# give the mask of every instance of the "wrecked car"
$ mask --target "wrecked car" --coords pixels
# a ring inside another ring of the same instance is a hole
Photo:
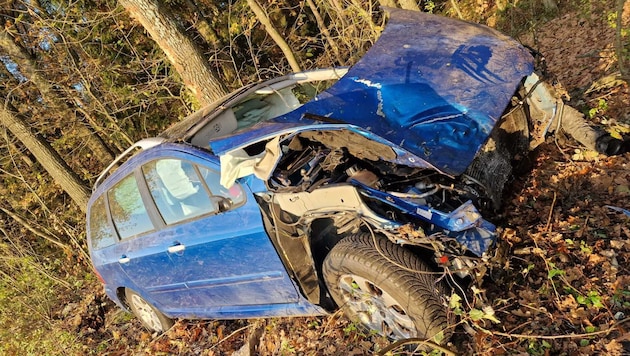
[[[98,177],[89,203],[87,230],[92,263],[109,297],[120,306],[131,310],[149,329],[160,332],[169,328],[175,318],[227,319],[328,314],[341,307],[350,318],[391,339],[425,338],[443,342],[453,333],[454,318],[445,301],[452,293],[462,293],[459,282],[483,277],[486,261],[495,254],[496,227],[489,220],[500,206],[503,189],[512,172],[512,160],[529,149],[529,115],[533,108],[552,117],[556,103],[539,83],[531,53],[514,40],[488,27],[423,13],[391,9],[387,26],[378,41],[355,66],[298,73],[243,88],[174,125],[158,137],[138,141]]]

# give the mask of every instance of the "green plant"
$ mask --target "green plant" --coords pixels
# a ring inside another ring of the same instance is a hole
[[[480,321],[484,319],[492,321],[494,323],[500,323],[500,320],[496,318],[494,310],[491,306],[484,306],[480,309],[476,308],[470,308],[470,310],[466,311],[462,303],[462,298],[456,294],[452,294],[449,298],[449,307],[455,315],[462,317],[464,319],[468,319],[475,322]]]
[[[580,241],[580,251],[585,254],[588,255],[589,255],[592,253],[592,249],[591,248],[584,240]]]
[[[626,308],[630,308],[630,290],[624,289],[616,289],[612,297],[612,301],[614,306]]]
[[[357,333],[359,329],[357,323],[353,322],[350,322],[348,325],[343,328],[343,330],[346,335],[347,336],[354,333]]]
[[[545,340],[540,341],[540,342],[536,340],[530,340],[526,348],[529,355],[546,355],[551,348],[552,345],[547,341]]]
[[[592,108],[588,111],[588,117],[592,119],[593,118],[599,114],[600,115],[604,113],[608,109],[608,105],[607,101],[603,99],[599,99],[596,107]]]
[[[596,291],[590,291],[585,295],[577,295],[576,300],[579,304],[584,305],[590,308],[592,307],[595,308],[602,308],[605,306],[602,302],[602,298],[598,292]]]
[[[551,262],[549,262],[548,279],[552,280],[554,277],[558,276],[562,276],[566,274],[567,273],[563,270],[558,268],[557,269],[555,264]]]

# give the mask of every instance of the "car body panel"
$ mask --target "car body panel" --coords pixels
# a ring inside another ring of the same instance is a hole
[[[390,9],[390,19],[384,31],[371,49],[335,84],[312,101],[289,113],[271,120],[276,122],[312,124],[313,120],[306,119],[304,114],[312,114],[360,127],[405,149],[446,174],[457,175],[463,173],[487,138],[509,102],[515,89],[523,78],[533,72],[533,56],[516,41],[488,27],[424,13]],[[229,149],[231,137],[225,142],[213,142],[219,153]]]
[[[177,315],[181,313],[206,317],[224,316],[230,313],[240,313],[240,309],[257,310],[277,309],[282,316],[290,304],[305,310],[302,300],[264,229],[259,208],[247,185],[241,185],[247,196],[244,204],[216,215],[211,214],[201,218],[161,227],[157,230],[123,240],[114,245],[91,252],[95,267],[105,281],[114,281],[121,285],[106,288],[113,292],[116,287],[127,287],[143,292],[143,297],[160,308],[166,315]],[[217,158],[206,152],[182,144],[165,144],[139,153],[127,163],[133,168],[153,160],[166,157],[184,159],[196,164],[218,171]],[[94,199],[110,186],[110,182],[132,173],[126,165],[95,191]],[[171,253],[168,249],[174,246],[182,246]],[[120,278],[121,271],[128,277]]]

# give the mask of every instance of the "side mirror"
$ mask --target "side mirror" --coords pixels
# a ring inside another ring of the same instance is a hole
[[[221,196],[213,196],[212,199],[216,201],[218,206],[219,212],[223,212],[229,210],[230,210],[233,205],[233,201],[229,198]]]

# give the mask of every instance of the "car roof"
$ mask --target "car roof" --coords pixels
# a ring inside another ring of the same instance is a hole
[[[99,175],[95,181],[93,188],[93,192],[99,186],[106,177],[110,175],[114,167],[119,164],[125,159],[130,157],[134,154],[139,150],[146,150],[153,147],[157,146],[165,141],[165,138],[156,137],[152,137],[141,140],[135,143],[128,148],[114,159]]]
[[[226,109],[231,107],[239,102],[243,98],[255,93],[258,94],[270,94],[281,89],[301,83],[322,80],[339,79],[348,71],[348,67],[335,67],[310,70],[290,74],[264,81],[251,84],[238,89],[218,100],[193,113],[164,131],[159,136],[172,141],[179,140],[189,142],[194,135]]]
[[[136,142],[115,158],[98,176],[93,186],[93,192],[102,183],[105,178],[111,174],[115,167],[138,152],[154,147],[167,142],[188,142],[200,130],[226,109],[239,102],[240,99],[253,93],[260,94],[270,94],[276,91],[299,83],[320,80],[338,79],[347,72],[348,67],[335,67],[337,68],[318,69],[294,73],[269,80],[251,84],[238,89],[218,100],[193,113],[180,121],[174,124],[164,131],[157,137],[146,138]]]

